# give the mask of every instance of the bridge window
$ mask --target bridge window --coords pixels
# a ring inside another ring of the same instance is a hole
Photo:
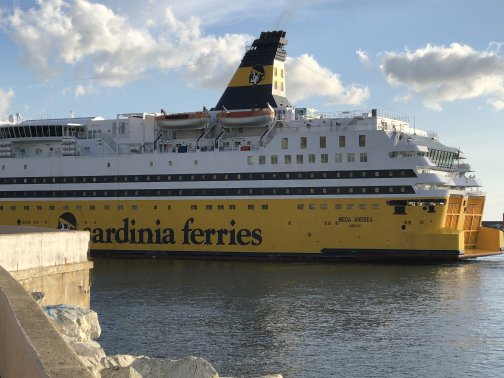
[[[272,155],[271,158],[271,164],[278,164],[278,156],[276,155]]]
[[[328,163],[328,154],[321,154],[321,163]]]
[[[351,163],[355,162],[355,154],[353,153],[348,153],[347,158],[348,162]]]
[[[307,137],[301,137],[300,140],[300,148],[302,149],[306,149],[307,147]]]
[[[297,155],[296,156],[296,160],[297,164],[303,164],[303,155],[299,154]]]
[[[345,136],[339,136],[339,147],[345,147],[346,142],[345,140]]]
[[[309,163],[313,163],[311,164],[315,163],[315,154],[310,154],[308,155],[309,161]]]
[[[360,153],[360,162],[366,162],[368,161],[367,154],[368,153]]]
[[[291,155],[285,155],[284,158],[285,159],[284,162],[286,164],[291,164]]]
[[[359,135],[359,147],[365,147],[366,143],[366,136],[364,135]]]
[[[320,148],[326,148],[326,136],[320,136]]]
[[[287,149],[288,147],[288,138],[282,138],[282,149]]]
[[[259,156],[259,163],[260,165],[264,165],[266,161],[266,159],[264,155],[260,155],[262,156]]]

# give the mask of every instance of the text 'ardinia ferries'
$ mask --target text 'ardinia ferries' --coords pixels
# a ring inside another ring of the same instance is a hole
[[[164,112],[119,114],[114,120],[100,117],[30,120],[11,117],[0,125],[0,214],[3,223],[69,229],[90,230],[93,254],[157,255],[181,257],[367,259],[455,259],[500,254],[503,246],[502,231],[481,227],[485,196],[463,152],[440,141],[435,134],[410,127],[407,119],[387,115],[375,110],[324,115],[311,108],[293,108],[286,96],[285,31],[262,32],[247,50],[238,68],[215,107],[185,112]]]

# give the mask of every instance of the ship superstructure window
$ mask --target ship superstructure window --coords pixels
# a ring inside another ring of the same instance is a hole
[[[354,204],[347,204],[347,209],[350,210],[354,209]]]
[[[314,154],[309,154],[308,156],[308,160],[310,164],[312,164],[316,162],[315,160],[316,160],[315,156],[317,155]]]
[[[263,210],[267,210],[269,206],[267,205],[269,204],[262,204],[261,207]]]
[[[302,149],[306,149],[307,147],[307,137],[301,137],[300,140],[300,148]]]
[[[122,205],[118,205],[117,208],[119,211],[123,211],[124,210],[124,206]]]
[[[378,209],[379,208],[379,204],[371,204],[371,209]]]
[[[232,210],[236,210],[236,205],[232,204],[230,206],[229,204],[229,209]]]
[[[288,138],[282,138],[282,149],[287,149],[288,147]]]
[[[303,164],[303,156],[302,154],[298,154],[297,156],[296,154],[296,163],[299,164]]]
[[[366,204],[359,204],[359,209],[362,209],[363,210],[367,208]]]
[[[345,147],[346,142],[345,140],[345,136],[339,136],[339,147]]]
[[[342,153],[335,153],[335,163],[342,163],[342,159],[343,161],[342,156],[343,156]]]
[[[224,205],[218,205],[218,210],[224,210]]]
[[[310,210],[315,210],[316,208],[316,204],[310,203],[308,207],[309,207]]]
[[[320,136],[320,148],[326,148],[326,136]]]
[[[342,209],[342,204],[335,204],[335,209],[340,210]]]
[[[260,165],[264,165],[266,162],[266,157],[264,155],[260,155],[259,158],[259,163]]]
[[[253,156],[247,156],[247,164],[249,165],[253,165]]]
[[[274,76],[276,77],[278,73],[277,71],[277,67],[275,67],[274,70]]]
[[[321,154],[321,163],[328,163],[328,154]]]
[[[254,210],[255,206],[253,204],[249,204],[248,206],[248,210]]]
[[[206,210],[212,210],[212,205],[211,204],[207,204],[206,206]]]
[[[360,153],[360,162],[366,162],[368,161],[367,157],[367,153]]]
[[[90,205],[89,208],[91,210],[95,210],[95,206],[94,205]]]
[[[353,153],[348,153],[347,156],[347,160],[350,164],[351,163],[355,162],[355,154]]]
[[[323,210],[327,210],[328,207],[327,204],[320,204],[320,209]]]
[[[197,205],[193,204],[191,206],[191,210],[197,210]]]
[[[365,147],[366,145],[366,136],[364,135],[359,135],[359,147]]]
[[[138,206],[136,205],[132,205],[131,208],[132,211],[137,211],[138,210]]]
[[[278,164],[278,156],[276,155],[272,155],[271,158],[271,164]]]
[[[291,155],[285,155],[284,158],[284,163],[287,164],[291,164]]]

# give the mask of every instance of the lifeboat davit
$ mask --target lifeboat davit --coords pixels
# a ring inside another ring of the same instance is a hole
[[[267,127],[271,125],[275,119],[275,111],[269,104],[268,107],[264,108],[241,110],[234,110],[230,111],[225,109],[217,115],[218,123],[223,127],[231,128],[234,127]]]
[[[202,129],[208,127],[210,120],[210,116],[208,112],[203,111],[199,112],[189,112],[183,113],[163,114],[155,117],[157,123],[160,128],[164,130],[179,129]]]

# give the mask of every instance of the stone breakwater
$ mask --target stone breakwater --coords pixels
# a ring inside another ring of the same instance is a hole
[[[97,313],[92,310],[71,305],[55,305],[42,307],[43,311],[68,344],[72,347],[82,362],[95,377],[109,378],[138,378],[142,377],[149,378],[167,377],[180,378],[220,378],[219,374],[209,362],[202,358],[190,356],[178,359],[158,358],[152,358],[144,356],[120,355],[107,356],[100,344],[93,340],[100,336],[101,330]],[[256,378],[282,378],[281,374],[274,374]]]

